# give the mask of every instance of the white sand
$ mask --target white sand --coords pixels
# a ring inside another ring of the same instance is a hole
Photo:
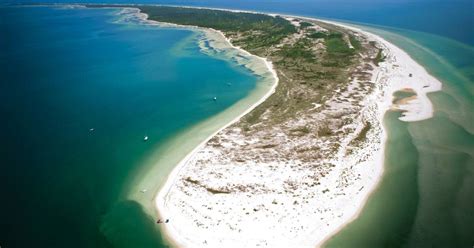
[[[381,108],[385,110],[391,109],[398,109],[406,111],[400,119],[404,121],[417,121],[431,118],[433,114],[433,108],[431,102],[427,96],[427,93],[433,92],[441,90],[442,85],[440,81],[431,75],[420,65],[415,61],[404,51],[391,43],[376,35],[348,25],[336,22],[324,21],[325,22],[344,27],[368,36],[382,46],[387,57],[381,68],[384,72],[378,76],[386,79],[378,79],[385,81],[383,101]],[[405,89],[411,89],[416,93],[417,97],[413,100],[409,101],[404,105],[392,106],[393,93]]]
[[[257,106],[266,100],[269,96],[273,94],[278,83],[278,78],[276,72],[273,68],[272,63],[265,59],[251,54],[240,48],[232,45],[222,32],[211,29],[204,29],[204,31],[211,47],[218,52],[227,51],[227,55],[232,54],[244,54],[244,56],[234,56],[233,58],[244,65],[255,73],[262,76],[267,80],[272,80],[272,87],[256,102],[247,109],[204,140],[190,153],[175,167],[168,177],[168,179],[160,191],[156,198],[156,206],[162,219],[172,219],[172,224],[171,222],[164,226],[166,233],[173,243],[177,244],[180,246],[189,246],[176,237],[180,236],[179,228],[174,225],[176,218],[167,211],[165,205],[165,200],[159,200],[168,197],[168,193],[174,184],[174,180],[178,179],[178,175],[182,168],[186,166],[188,161],[201,149],[202,149],[211,138],[221,131],[239,120],[243,116],[247,114]],[[248,60],[250,56],[258,59],[245,62],[244,63],[240,60]],[[209,52],[206,47],[202,47],[203,52]],[[227,50],[230,46],[235,50]]]
[[[367,137],[371,142],[351,155],[346,155],[342,150],[332,162],[335,164],[338,172],[329,175],[322,180],[320,189],[332,189],[329,193],[319,194],[316,200],[295,205],[291,196],[268,193],[253,197],[249,195],[236,196],[223,194],[209,198],[204,194],[194,202],[181,203],[187,199],[186,193],[176,188],[176,182],[182,179],[183,172],[192,169],[193,163],[197,158],[205,157],[210,148],[206,146],[207,141],[216,134],[241,118],[273,93],[276,83],[268,93],[244,112],[206,139],[180,162],[171,173],[156,198],[156,206],[162,218],[168,218],[172,221],[164,226],[169,238],[181,247],[315,247],[358,215],[371,191],[375,188],[382,175],[385,132],[381,129]],[[441,83],[430,75],[404,52],[392,44],[375,35],[347,26],[376,41],[382,47],[387,58],[374,72],[373,81],[377,86],[377,90],[365,99],[364,115],[380,124],[386,111],[392,107],[392,93],[408,87],[417,93],[417,98],[397,108],[407,110],[401,119],[407,121],[421,120],[432,117],[432,107],[426,93],[441,89]],[[270,185],[290,177],[301,178],[299,174],[287,175],[285,171],[255,171],[258,165],[250,164],[240,169],[242,180],[254,180],[259,183]],[[206,35],[214,42],[215,49],[219,50],[219,46],[227,44],[218,36],[223,34],[212,31]],[[253,206],[257,211],[250,216],[242,215],[243,211],[231,211],[245,206]],[[278,80],[270,62],[259,57],[276,82]],[[345,187],[339,187],[341,179],[358,178]],[[205,220],[208,228],[201,228],[194,220]],[[208,201],[220,206],[209,210]],[[301,194],[310,194],[315,192],[301,192]],[[219,181],[211,182],[219,186]],[[239,52],[249,54],[237,48]],[[239,172],[237,167],[233,172]],[[272,204],[275,199],[278,204]]]
[[[386,57],[374,74],[375,78],[375,83],[381,87],[380,95],[374,100],[378,101],[378,119],[382,123],[385,112],[390,109],[397,109],[405,111],[399,119],[403,121],[419,121],[433,117],[433,108],[431,102],[427,96],[427,93],[441,90],[442,85],[440,81],[431,75],[420,65],[409,56],[406,52],[389,42],[379,36],[345,24],[331,21],[318,20],[340,26],[357,32],[377,42],[383,50]],[[316,243],[316,246],[321,245],[333,235],[343,228],[359,215],[371,193],[376,187],[382,177],[383,171],[385,144],[387,137],[386,131],[383,127],[380,135],[382,147],[376,151],[373,161],[376,165],[380,167],[380,171],[373,174],[379,178],[371,182],[367,181],[367,187],[370,188],[365,197],[360,197],[354,200],[359,202],[358,206],[350,217],[345,220],[339,227],[334,229],[330,234],[323,237],[320,242]],[[396,91],[411,89],[416,93],[416,97],[402,105],[392,105],[393,95]]]

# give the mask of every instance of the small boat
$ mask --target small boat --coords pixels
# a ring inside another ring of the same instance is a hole
[[[217,97],[214,97],[213,100],[216,101],[217,99]]]
[[[144,139],[142,140],[147,141],[148,140],[148,136],[144,136]]]
[[[90,128],[89,130],[90,132],[94,131],[94,128]]]
[[[139,191],[142,193],[148,192],[147,191],[147,189],[144,189]]]

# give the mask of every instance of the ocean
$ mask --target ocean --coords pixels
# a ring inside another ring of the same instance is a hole
[[[474,242],[471,232],[474,228],[474,154],[474,79],[474,49],[468,45],[435,35],[399,29],[364,26],[363,29],[377,34],[403,49],[443,83],[442,90],[428,95],[434,106],[434,116],[426,120],[414,122],[403,122],[397,119],[401,113],[390,111],[385,115],[384,122],[388,132],[387,149],[385,155],[385,173],[380,184],[370,197],[359,217],[326,243],[326,247],[470,247]]]
[[[355,0],[241,0],[237,1],[233,0],[85,0],[81,1],[71,0],[22,0],[21,3],[117,3],[140,4],[164,4],[209,7],[251,10],[309,16],[334,19],[338,19],[375,25],[379,25],[434,34],[452,39],[474,46],[474,18],[473,14],[474,4],[472,0]],[[4,3],[17,4],[18,0],[3,0]]]
[[[196,124],[223,111],[255,89],[257,78],[247,69],[235,63],[201,53],[197,42],[199,38],[194,31],[146,26],[132,20],[123,20],[124,15],[113,9],[76,9],[41,7],[0,8],[1,51],[0,58],[0,107],[2,119],[0,126],[2,140],[0,186],[1,202],[0,247],[149,247],[161,243],[160,236],[154,230],[155,222],[145,214],[140,205],[124,196],[130,178],[155,151],[169,139]]]
[[[160,146],[191,127],[222,111],[249,94],[255,87],[257,80],[246,68],[199,53],[194,32],[117,23],[117,10],[32,8],[0,8],[1,31],[8,34],[9,39],[0,39],[2,50],[0,61],[2,80],[0,93],[2,116],[2,158],[1,191],[6,201],[2,201],[0,245],[19,247],[108,247],[160,247],[161,241],[150,218],[138,203],[123,196],[130,175],[164,147]],[[302,0],[290,5],[287,1],[268,2],[190,1],[170,2],[176,4],[259,10],[344,20],[379,35],[403,49],[443,83],[442,91],[430,94],[435,112],[432,119],[409,123],[398,120],[399,112],[388,112],[384,119],[388,134],[384,176],[379,186],[370,197],[360,216],[327,242],[325,247],[472,247],[474,239],[470,232],[474,229],[474,113],[474,62],[472,1],[401,1],[399,5],[389,1],[366,1],[355,7],[344,1],[319,5]],[[230,80],[238,90],[228,89],[225,82]],[[216,102],[210,100],[214,95],[224,96]],[[144,134],[151,138],[143,143]]]

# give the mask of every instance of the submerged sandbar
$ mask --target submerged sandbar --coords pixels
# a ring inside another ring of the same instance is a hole
[[[204,28],[215,34],[219,30],[231,46],[240,47],[251,54],[265,58],[273,64],[279,83],[273,94],[269,93],[235,119],[189,154],[173,171],[156,199],[156,205],[162,217],[172,219],[164,228],[171,239],[183,247],[314,247],[355,217],[383,172],[382,162],[385,136],[382,125],[383,114],[392,106],[392,93],[404,88],[412,88],[418,97],[401,105],[406,112],[402,120],[412,121],[430,117],[431,107],[425,93],[439,89],[440,84],[401,50],[377,36],[353,28],[306,18],[222,10],[156,6],[136,6],[153,21]]]

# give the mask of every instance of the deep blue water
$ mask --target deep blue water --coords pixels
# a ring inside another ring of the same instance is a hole
[[[255,1],[251,0],[129,0],[84,0],[80,1],[72,0],[24,0],[20,2],[83,2],[106,3],[136,3],[159,4],[168,4],[217,7],[275,12],[282,13],[304,15],[338,19],[394,27],[440,35],[474,46],[474,1],[470,0],[259,0]],[[6,2],[17,3],[17,0],[6,0]]]
[[[118,196],[129,172],[151,153],[153,147],[186,127],[220,111],[244,96],[254,87],[255,79],[243,69],[199,53],[190,32],[179,30],[158,30],[142,26],[117,24],[110,22],[115,18],[110,10],[54,10],[46,8],[0,8],[0,68],[1,134],[2,142],[1,157],[0,192],[3,197],[0,214],[0,245],[8,247],[104,247],[108,246],[139,247],[159,246],[159,235],[149,230],[153,224],[142,212],[138,203],[120,201]],[[430,95],[435,107],[435,118],[426,121],[406,124],[389,115],[395,141],[405,137],[402,142],[395,143],[389,152],[409,150],[414,158],[407,162],[408,174],[397,174],[403,178],[410,176],[417,183],[400,187],[392,180],[392,187],[383,187],[375,194],[392,200],[392,208],[377,208],[371,211],[370,206],[387,204],[374,196],[368,203],[368,210],[346,230],[334,238],[333,244],[373,244],[377,241],[377,247],[436,247],[461,246],[472,243],[473,215],[473,130],[474,60],[473,1],[424,0],[412,1],[373,0],[351,1],[340,0],[332,1],[230,1],[96,1],[89,2],[163,3],[258,10],[346,20],[378,25],[371,29],[407,51],[431,73],[443,81],[443,91]],[[104,217],[123,221],[113,230],[103,228]],[[226,88],[225,82],[229,80],[238,81],[238,91]],[[402,209],[406,195],[412,195],[409,209]],[[215,94],[227,95],[216,103],[209,101]],[[215,76],[226,80],[205,80],[203,74]],[[141,142],[144,134],[152,137],[149,143]],[[393,222],[386,215],[399,220]]]
[[[160,243],[160,237],[149,227],[154,223],[142,213],[139,205],[133,202],[123,202],[119,197],[130,173],[160,144],[180,131],[223,110],[246,95],[255,87],[256,78],[240,66],[201,54],[191,31],[153,28],[140,25],[115,23],[117,10],[95,9],[58,9],[43,7],[22,7],[18,8],[0,8],[0,114],[1,152],[0,194],[2,198],[0,206],[0,247],[105,247],[120,242],[122,246],[146,247]],[[102,225],[105,217],[108,222],[120,223],[111,230]],[[144,135],[151,137],[148,142],[143,141]],[[219,96],[217,103],[212,100],[213,96]],[[230,88],[226,82],[233,82]]]

